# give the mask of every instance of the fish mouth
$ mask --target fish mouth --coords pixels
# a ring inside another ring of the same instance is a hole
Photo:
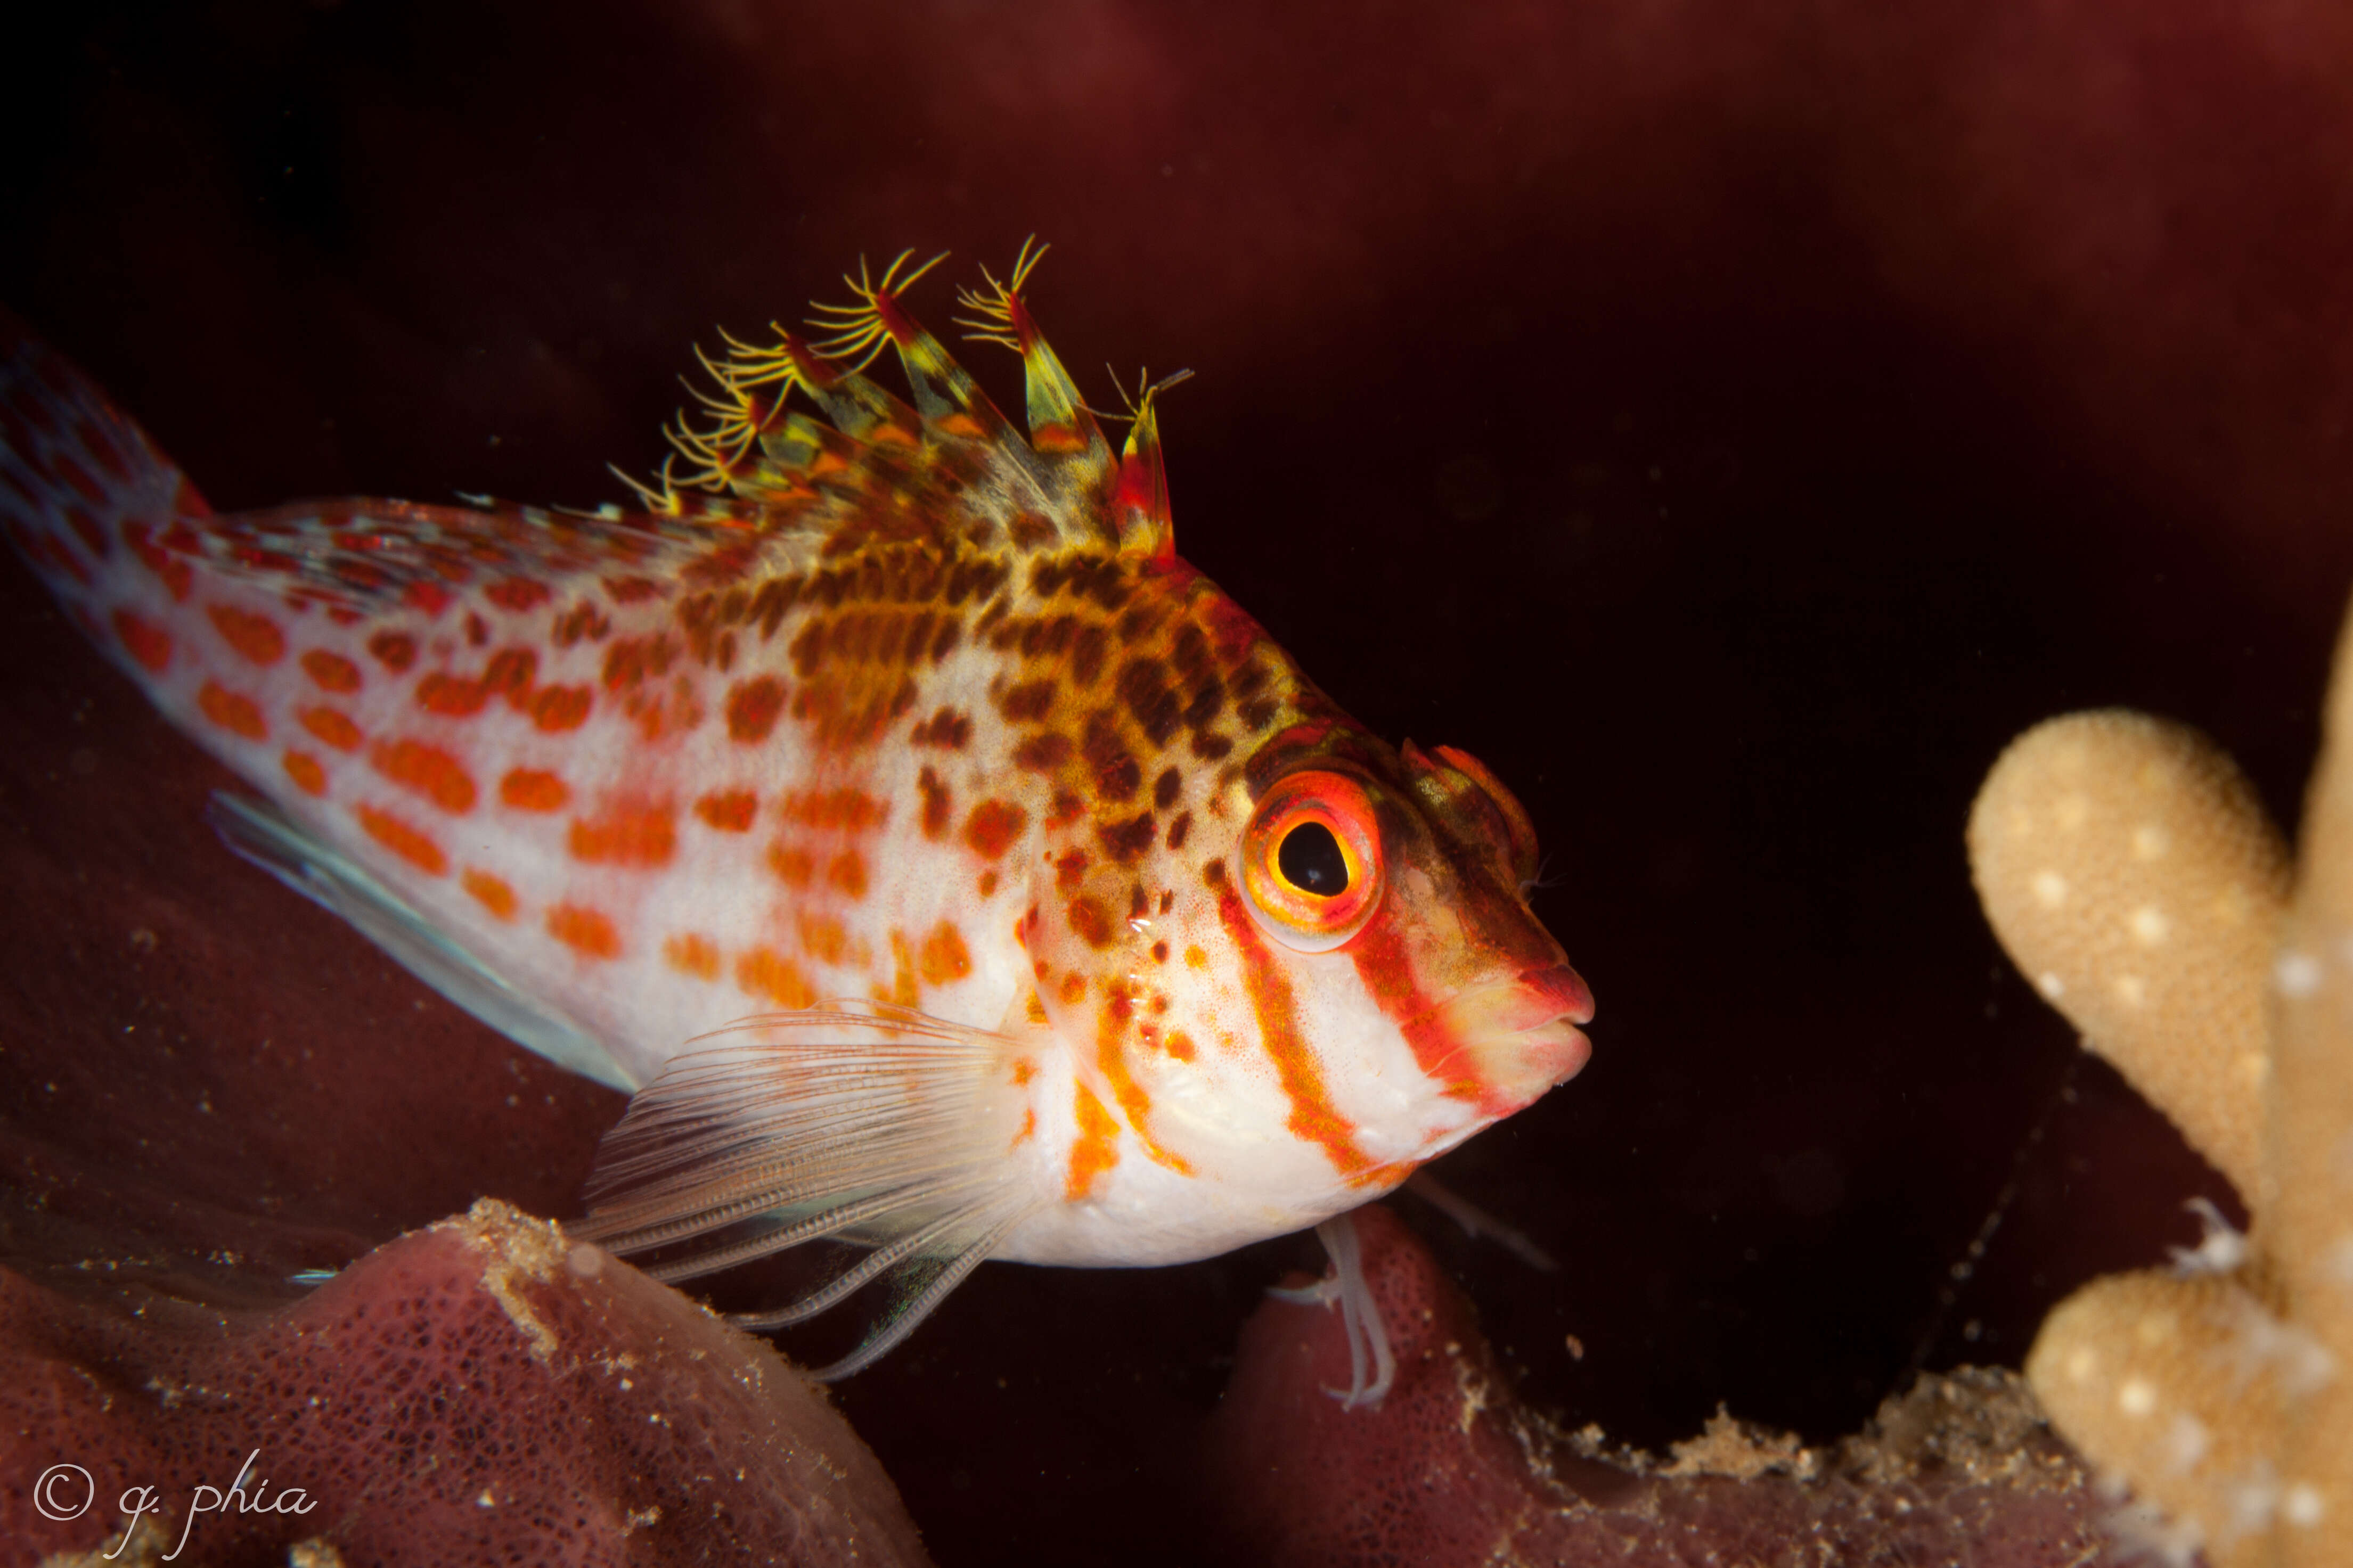
[[[1561,964],[1528,970],[1513,979],[1476,986],[1458,994],[1430,1015],[1423,1026],[1449,1043],[1452,1068],[1473,1068],[1482,1108],[1493,1115],[1510,1114],[1576,1075],[1590,1058],[1591,1042],[1577,1026],[1589,1022],[1595,1007],[1589,988],[1573,968]]]

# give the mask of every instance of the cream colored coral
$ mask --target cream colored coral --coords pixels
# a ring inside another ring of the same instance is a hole
[[[2166,1110],[2198,1150],[2252,1200],[2261,1167],[2264,1045],[2263,1002],[2289,879],[2288,854],[2248,784],[2230,758],[2197,731],[2136,713],[2106,710],[2048,721],[2013,742],[1989,773],[1970,816],[1968,845],[1981,901],[1998,936],[2028,977],[2151,1102]]]
[[[2239,1189],[2256,1218],[2244,1259],[2211,1248],[2227,1272],[2153,1271],[2095,1281],[2051,1314],[2027,1363],[2028,1379],[2061,1429],[2089,1457],[2187,1529],[2219,1566],[2353,1564],[2353,626],[2333,680],[2326,751],[2314,784],[2290,908],[2286,857],[2242,775],[2211,742],[2179,725],[2113,710],[2056,720],[2021,737],[1996,764],[1971,815],[1971,863],[1989,921],[2020,968]]]

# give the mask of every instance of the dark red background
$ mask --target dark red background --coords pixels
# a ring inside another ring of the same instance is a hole
[[[1534,1402],[1651,1445],[1692,1433],[1715,1405],[1823,1438],[1852,1427],[1915,1366],[2019,1359],[2043,1309],[2076,1282],[2193,1237],[2179,1200],[2218,1184],[2010,973],[1973,908],[1959,836],[1973,786],[2010,733],[2064,708],[2124,701],[2193,721],[2233,749],[2292,821],[2353,552],[2347,522],[2353,24],[2324,4],[1838,3],[1314,5],[943,2],[925,5],[269,3],[53,7],[16,37],[0,142],[0,298],[110,386],[223,509],[323,492],[596,502],[620,493],[601,466],[651,467],[691,342],[796,315],[852,258],[917,246],[1000,267],[1032,229],[1056,243],[1032,300],[1082,384],[1191,365],[1164,416],[1180,543],[1376,731],[1474,750],[1522,794],[1550,852],[1539,908],[1596,989],[1595,1059],[1578,1081],[1446,1163],[1441,1173],[1564,1259],[1548,1279],[1419,1212]],[[212,775],[79,648],[10,566],[5,710],[12,887],[0,1108],[16,1189],[8,1246],[27,1268],[101,1254],[228,1293],[296,1255],[322,1263],[489,1192],[561,1210],[613,1104],[494,1043],[213,846],[193,819]],[[1146,1273],[985,1269],[908,1349],[840,1392],[945,1563],[1198,1555],[1188,1458],[1256,1290],[1306,1249],[1279,1243],[1211,1264]],[[1949,1296],[1953,1268],[2009,1191],[1979,1271]],[[145,898],[174,911],[153,952],[126,945]],[[121,1024],[162,1012],[181,1043],[164,1058]],[[970,357],[1012,406],[1011,363],[982,348]],[[205,1235],[241,1237],[243,1263],[203,1263]],[[914,300],[944,330],[945,284]]]

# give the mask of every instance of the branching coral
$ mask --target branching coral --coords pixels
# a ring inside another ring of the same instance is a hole
[[[2220,1564],[2353,1563],[2353,625],[2340,647],[2296,867],[2231,759],[2193,731],[2137,714],[2109,710],[2056,719],[2021,736],[1993,767],[1972,812],[1968,842],[1981,902],[2004,947],[2038,988],[2235,1184],[2255,1219],[2245,1241],[2220,1231],[2174,1268],[2096,1280],[2052,1312],[2026,1364],[2029,1380],[2063,1433],[2168,1518],[2158,1538],[2183,1550],[2199,1543]]]

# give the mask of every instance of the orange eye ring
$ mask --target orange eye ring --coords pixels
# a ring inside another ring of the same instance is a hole
[[[1269,935],[1295,952],[1320,952],[1338,949],[1360,931],[1379,903],[1384,877],[1383,858],[1372,803],[1364,786],[1352,777],[1334,772],[1303,771],[1277,781],[1261,797],[1239,846],[1242,885],[1251,914]]]

